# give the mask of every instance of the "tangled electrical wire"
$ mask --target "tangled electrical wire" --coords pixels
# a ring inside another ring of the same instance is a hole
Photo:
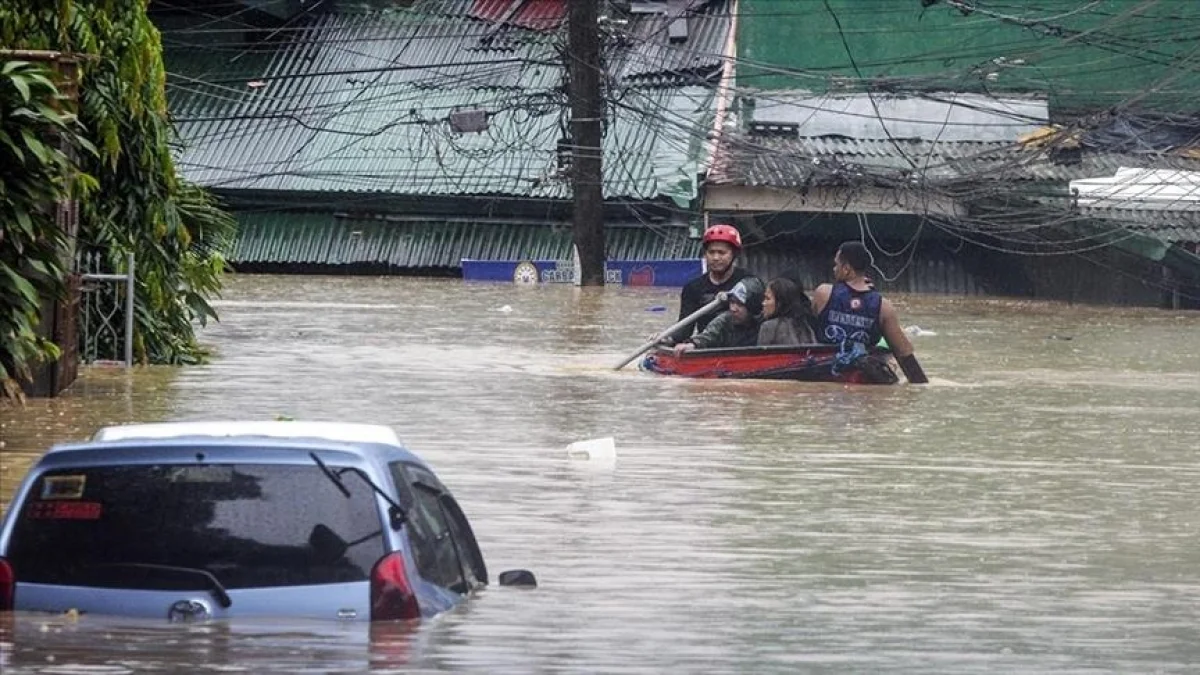
[[[1066,188],[1071,178],[1111,175],[1118,166],[1200,171],[1200,120],[1191,113],[1159,109],[1189,99],[1200,58],[1194,27],[1200,15],[1189,3],[1149,0],[1116,5],[1093,1],[1073,4],[974,0],[896,0],[883,6],[825,0],[803,4],[746,3],[738,18],[751,32],[774,23],[797,22],[828,57],[800,67],[776,63],[753,48],[731,59],[736,81],[720,83],[734,3],[728,0],[689,3],[684,15],[646,14],[604,23],[605,193],[613,200],[655,200],[671,182],[684,184],[699,172],[712,185],[771,180],[796,193],[837,186],[851,210],[855,195],[889,193],[893,208],[916,213],[920,225],[981,246],[1026,255],[1084,254],[1135,236],[1161,236],[1151,225],[1130,226],[1117,211],[1082,208]],[[562,152],[578,152],[568,137],[562,31],[493,25],[461,14],[464,4],[427,0],[407,9],[361,14],[311,14],[269,31],[270,45],[243,44],[234,17],[213,15],[197,26],[163,31],[166,45],[262,66],[245,76],[169,74],[182,141],[180,165],[214,187],[470,194],[487,191],[499,199],[564,199],[570,192],[560,165]],[[805,136],[803,119],[789,138],[713,128],[713,105],[723,84],[725,97],[804,109],[809,118],[828,114],[839,96],[866,95],[869,110],[852,112],[882,131],[882,137],[854,140]],[[1051,100],[1051,118],[1016,111],[992,124],[1016,131],[1040,127],[1036,139],[980,142],[945,139],[960,125],[949,112],[980,105],[955,90],[996,98],[1040,93]],[[916,33],[927,20],[962,29],[963,38],[903,42],[893,55],[867,48],[871,41],[901,26]],[[888,110],[887,97],[906,97],[942,105],[944,120],[916,120]],[[448,116],[464,108],[484,110],[490,125],[482,134],[466,135],[449,130]],[[1062,87],[1071,71],[1121,85],[1102,92]],[[898,136],[890,130],[918,121],[933,128],[919,139]],[[862,235],[911,258],[912,243],[888,244],[864,222]],[[687,21],[689,38],[680,44],[667,38],[671,22]],[[701,218],[705,209],[667,205],[684,220]],[[1182,194],[1163,210],[1185,210],[1194,195]],[[756,215],[768,221],[787,208]],[[969,39],[985,33],[995,36],[984,42]]]

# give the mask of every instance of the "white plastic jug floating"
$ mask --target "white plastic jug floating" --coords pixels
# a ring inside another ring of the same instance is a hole
[[[613,437],[607,437],[574,442],[568,445],[566,449],[568,457],[573,460],[603,463],[614,463],[616,459],[615,441]]]

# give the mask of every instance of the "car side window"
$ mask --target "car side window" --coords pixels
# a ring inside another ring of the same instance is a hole
[[[416,559],[416,565],[421,576],[430,582],[457,592],[465,592],[469,587],[463,575],[459,552],[444,510],[439,503],[440,487],[435,478],[424,471],[407,465],[405,470],[411,481],[413,503],[407,515],[407,534]]]
[[[448,492],[441,495],[441,502],[449,524],[452,535],[455,539],[471,586],[485,585],[488,581],[487,572],[483,557],[473,532],[465,515],[454,498]]]
[[[395,494],[398,502],[406,512],[412,508],[413,504],[413,497],[409,477],[402,462],[392,462],[388,466],[395,489]]]

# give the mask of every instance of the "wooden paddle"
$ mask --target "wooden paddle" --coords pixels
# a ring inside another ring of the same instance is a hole
[[[712,301],[681,320],[658,333],[651,341],[644,344],[616,365],[613,369],[619,370],[656,345],[677,330],[690,326],[703,316],[716,309],[727,301],[727,296],[726,292],[720,292]]]

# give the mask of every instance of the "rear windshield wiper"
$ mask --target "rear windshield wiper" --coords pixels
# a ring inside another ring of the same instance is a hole
[[[309,455],[325,475],[338,489],[347,498],[351,498],[351,492],[339,475],[329,468],[318,456],[315,452],[310,452]]]
[[[171,572],[204,578],[208,582],[210,591],[222,609],[228,609],[232,604],[232,600],[227,591],[215,575],[205,569],[146,563],[104,563],[95,565],[95,567],[115,567],[138,569],[152,571]]]
[[[398,529],[405,521],[405,510],[393,497],[380,487],[363,472],[353,468],[348,467],[336,471],[332,469],[321,460],[315,452],[310,452],[309,455],[326,476],[347,498],[351,498],[351,492],[341,477],[342,473],[351,472],[362,480],[377,495],[389,505],[389,518],[393,529]]]

